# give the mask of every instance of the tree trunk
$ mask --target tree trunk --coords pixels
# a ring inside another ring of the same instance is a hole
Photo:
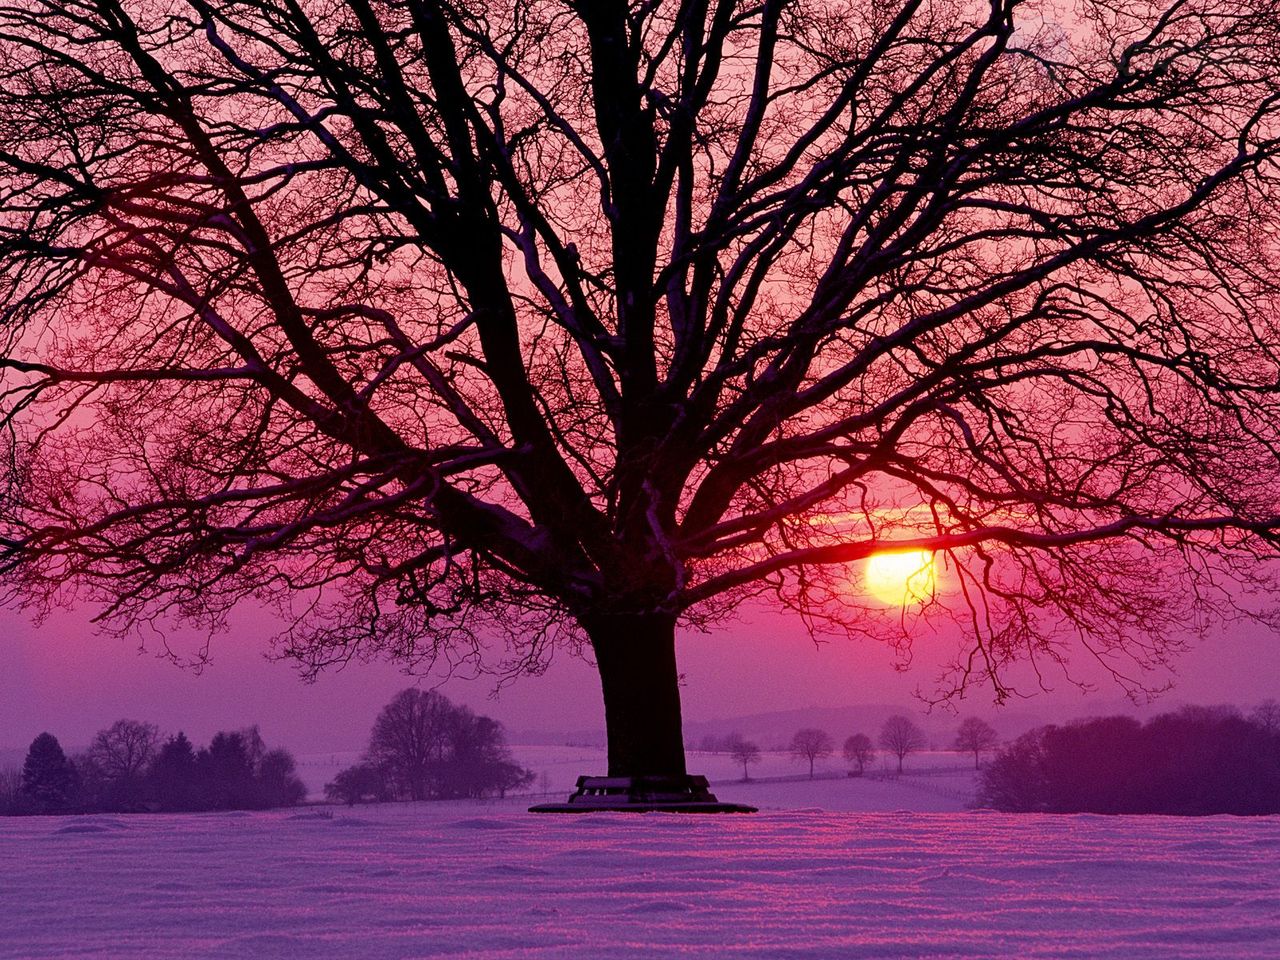
[[[601,678],[606,718],[609,776],[685,776],[686,770],[674,635],[674,618],[666,615],[629,613],[598,616],[582,621],[591,639]]]

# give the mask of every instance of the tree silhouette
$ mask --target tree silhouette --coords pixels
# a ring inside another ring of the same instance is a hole
[[[856,733],[847,738],[843,746],[843,754],[848,763],[857,763],[857,775],[863,775],[866,765],[872,762],[875,756],[875,749],[869,737],[861,733]]]
[[[759,762],[761,752],[759,747],[755,742],[745,739],[738,733],[730,735],[726,743],[730,756],[734,761],[743,765],[743,782],[750,780],[748,768],[750,764]]]
[[[88,757],[104,782],[106,802],[115,807],[129,807],[140,801],[145,772],[156,755],[160,730],[153,724],[123,718],[96,734],[88,752]]]
[[[1252,583],[1277,544],[1276,290],[1277,12],[1262,0],[1167,0],[1124,6],[1083,0],[1076,21],[1057,26],[1032,3],[655,2],[435,2],[32,0],[0,10],[0,306],[7,477],[0,528],[16,600],[48,609],[71,583],[119,625],[163,625],[170,614],[216,628],[245,596],[278,600],[292,618],[279,648],[311,671],[361,655],[514,674],[540,669],[557,643],[594,655],[604,692],[611,774],[683,774],[675,624],[708,625],[762,594],[822,631],[888,637],[905,653],[915,616],[954,618],[969,630],[939,697],[981,680],[1003,699],[1012,661],[1060,662],[1076,649],[1130,684],[1128,663],[1160,664],[1194,624],[1231,610],[1233,577]],[[850,590],[848,567],[889,546],[935,553],[946,589],[905,611],[884,608]]]
[[[326,799],[336,802],[343,802],[350,806],[368,800],[378,802],[390,799],[390,792],[383,772],[371,763],[360,763],[340,771],[324,788]]]
[[[905,757],[922,748],[927,742],[924,733],[910,718],[900,715],[894,715],[887,719],[882,727],[879,742],[882,747],[897,758],[897,773],[902,774]]]
[[[828,732],[815,728],[803,728],[794,734],[789,748],[793,756],[799,759],[808,761],[810,779],[814,778],[814,764],[816,759],[830,756],[834,748],[833,742]]]
[[[1187,707],[1175,713],[1158,715],[1143,725],[1130,716],[1106,717],[1032,730],[1005,748],[981,771],[977,803],[1015,812],[1210,815],[1265,815],[1280,812],[1280,755],[1274,737],[1256,721],[1244,718],[1236,709]]]
[[[11,815],[21,812],[25,805],[25,800],[22,789],[22,772],[20,768],[13,766],[0,767],[0,815]]]
[[[388,794],[411,800],[485,796],[493,791],[504,797],[507,790],[529,785],[535,775],[513,761],[501,723],[453,703],[437,692],[408,688],[396,695],[380,712],[375,722],[366,756],[359,764],[345,771],[326,787],[326,793],[354,804],[367,796],[382,800]]]
[[[200,750],[197,755],[197,773],[203,795],[202,806],[208,809],[243,809],[255,806],[254,762],[251,753],[252,748],[244,733],[223,731],[214,735],[208,747]]]
[[[1250,714],[1250,719],[1267,733],[1272,734],[1280,733],[1280,702],[1273,698],[1268,698],[1259,703]]]
[[[367,753],[369,761],[386,772],[404,799],[421,800],[438,795],[439,781],[450,750],[450,740],[454,725],[454,707],[445,697],[435,691],[407,688],[395,696],[381,711],[375,721]]]
[[[481,798],[492,790],[505,797],[507,790],[520,788],[531,784],[536,774],[516,764],[506,743],[506,735],[501,723],[489,717],[477,715],[466,707],[454,706],[448,734],[448,759],[440,779],[439,795]]]
[[[306,797],[306,786],[298,776],[296,761],[286,749],[277,748],[264,752],[256,765],[255,776],[256,797],[257,805],[268,807],[295,806]]]
[[[50,813],[65,810],[72,799],[75,784],[73,769],[58,741],[53,735],[46,732],[39,735],[33,740],[23,764],[21,779],[21,791],[37,813]]]
[[[993,748],[999,741],[998,732],[989,724],[980,718],[968,717],[959,725],[954,743],[954,749],[973,754],[975,769],[980,767],[980,754]]]
[[[195,809],[199,802],[198,768],[196,750],[182,731],[170,738],[159,748],[149,770],[149,780],[156,799],[162,809],[168,811]]]

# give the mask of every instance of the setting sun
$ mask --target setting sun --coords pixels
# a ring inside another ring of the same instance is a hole
[[[927,551],[912,550],[908,551],[879,553],[868,559],[864,574],[864,587],[866,592],[880,602],[891,605],[904,605],[922,602],[932,596],[936,583],[936,573],[933,554]]]

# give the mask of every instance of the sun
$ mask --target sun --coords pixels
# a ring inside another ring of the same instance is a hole
[[[924,602],[933,596],[936,584],[936,569],[932,552],[920,550],[909,550],[874,554],[868,560],[864,571],[863,584],[865,591],[877,600],[887,605],[900,606]]]

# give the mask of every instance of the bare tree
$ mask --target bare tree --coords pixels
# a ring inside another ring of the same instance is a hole
[[[503,798],[508,790],[525,788],[535,779],[535,773],[516,764],[506,743],[506,735],[501,723],[486,716],[478,716],[466,707],[455,706],[448,734],[448,762],[439,795],[480,798],[493,791]]]
[[[69,583],[120,627],[163,627],[170,614],[216,629],[243,597],[276,599],[291,618],[278,648],[311,672],[354,657],[391,656],[414,668],[480,667],[505,677],[541,668],[555,643],[594,655],[604,692],[611,774],[684,774],[675,625],[708,625],[762,594],[822,631],[890,638],[905,658],[914,618],[953,618],[969,630],[938,696],[982,680],[1003,700],[1010,662],[1063,663],[1077,651],[1132,685],[1130,666],[1161,665],[1194,625],[1232,611],[1232,580],[1253,583],[1277,550],[1280,336],[1275,325],[1280,21],[1270,0],[1081,1],[1061,27],[1019,0],[827,4],[805,0],[552,4],[530,0],[314,4],[275,0],[29,0],[0,7],[0,394],[9,465],[0,528],[14,599],[47,610]],[[850,592],[848,567],[888,548],[930,551],[946,569],[935,595],[896,611]]]
[[[1258,704],[1250,715],[1250,719],[1268,733],[1272,734],[1280,732],[1280,702],[1274,699],[1269,698]]]
[[[7,815],[19,812],[21,808],[22,794],[22,772],[20,768],[11,765],[0,767],[0,815]]]
[[[926,738],[922,730],[908,717],[901,715],[894,715],[887,719],[882,727],[879,740],[881,746],[897,758],[897,773],[902,774],[905,757],[926,745]]]
[[[792,739],[789,747],[790,751],[795,758],[809,761],[809,778],[814,778],[814,764],[816,759],[830,756],[834,749],[834,744],[829,734],[825,731],[814,728],[803,728],[796,732]]]
[[[875,749],[869,737],[861,733],[856,733],[847,738],[843,746],[843,754],[847,762],[856,764],[859,777],[864,773],[866,765],[874,761]]]
[[[727,742],[728,751],[733,760],[743,765],[743,782],[749,781],[748,765],[759,762],[761,752],[759,747],[755,742],[744,739],[739,733],[730,735]]]
[[[980,753],[994,748],[999,741],[998,732],[989,724],[980,718],[970,717],[964,719],[959,726],[953,747],[958,751],[972,753],[976,770],[980,767]]]
[[[154,724],[126,719],[122,719],[96,734],[88,752],[89,757],[100,770],[105,779],[116,784],[127,785],[139,783],[156,754],[160,738],[159,729]]]
[[[370,762],[383,770],[396,785],[401,795],[408,799],[423,800],[438,793],[438,782],[450,749],[450,739],[454,723],[454,707],[445,697],[435,691],[407,688],[394,697],[381,711],[375,721],[367,753]]]
[[[400,798],[416,800],[458,797],[480,797],[492,792],[505,796],[507,790],[528,786],[535,775],[515,763],[507,746],[501,723],[454,704],[438,692],[408,688],[392,699],[379,714],[375,722],[366,756],[351,772],[355,779],[339,785],[339,790],[365,783],[360,767],[374,768]]]

